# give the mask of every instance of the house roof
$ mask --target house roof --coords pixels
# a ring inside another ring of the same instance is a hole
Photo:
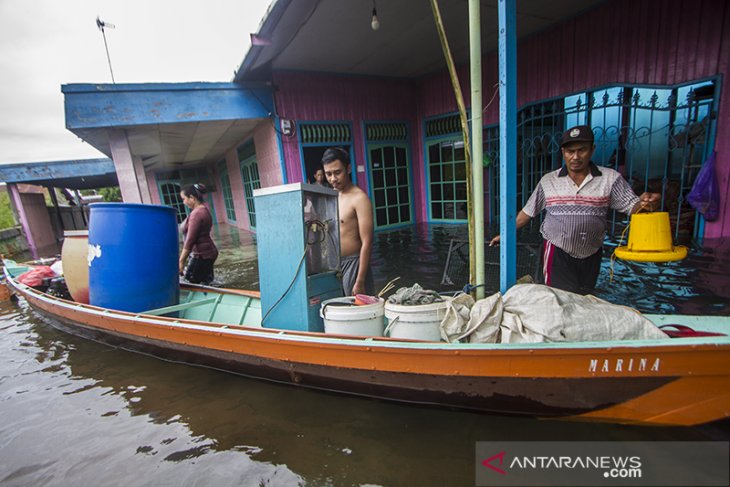
[[[390,0],[376,2],[380,28],[376,32],[370,28],[373,4],[370,0],[343,1],[339,0],[274,0],[260,25],[258,33],[252,35],[252,44],[236,74],[234,81],[269,79],[270,70],[296,70],[348,74],[417,78],[444,68],[445,64],[429,1],[423,0]],[[547,28],[552,24],[574,16],[603,2],[605,0],[520,0],[517,4],[517,38],[524,38]],[[468,63],[469,48],[468,5],[467,0],[439,0],[440,9],[453,55],[457,64]],[[481,0],[481,24],[482,52],[494,51],[498,46],[498,0]]]
[[[56,161],[34,162],[7,164],[0,165],[0,182],[11,183],[21,183],[75,189],[91,189],[118,185],[114,164],[111,159],[103,158],[96,159],[79,159]]]
[[[188,83],[94,84],[70,84],[62,86],[65,104],[66,128],[111,158],[110,131],[124,130],[132,155],[140,157],[145,168],[164,169],[214,162],[222,158],[225,152],[250,134],[257,125],[271,116],[273,105],[270,88],[261,84],[192,82]]]

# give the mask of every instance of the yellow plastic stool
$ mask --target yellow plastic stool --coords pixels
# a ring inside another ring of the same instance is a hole
[[[629,231],[628,245],[616,248],[615,253],[616,257],[625,260],[641,262],[665,262],[682,260],[688,255],[688,248],[684,246],[674,246],[672,240],[669,217],[668,212],[654,212],[652,213],[638,213],[631,215]]]

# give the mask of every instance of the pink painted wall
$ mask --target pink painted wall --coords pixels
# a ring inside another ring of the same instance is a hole
[[[422,158],[414,136],[416,128],[416,95],[413,81],[387,78],[340,76],[314,73],[276,72],[274,77],[276,105],[280,117],[297,121],[327,121],[350,122],[352,126],[353,150],[353,164],[365,166],[366,160],[364,134],[364,123],[372,121],[404,121],[408,123],[411,140],[412,173],[416,182],[415,201],[423,199],[423,184],[416,177],[421,171],[416,165]],[[303,182],[298,136],[289,137],[281,136],[289,182]],[[357,172],[357,185],[368,191],[367,174]]]
[[[256,156],[260,179],[261,187],[267,187],[279,185],[283,182],[281,170],[279,151],[275,132],[271,120],[266,120],[258,125],[254,131],[254,144],[256,152]]]
[[[223,198],[222,185],[217,167],[213,171],[214,177],[219,189],[213,194],[217,217],[219,222],[225,222],[242,229],[250,230],[249,220],[243,183],[237,149],[251,138],[248,137],[225,153],[225,161],[231,187],[236,218],[235,222],[228,221],[225,210],[225,204]],[[279,160],[278,146],[276,140],[276,135],[270,120],[264,120],[253,130],[253,138],[256,154],[256,158],[262,187],[272,186],[282,184],[282,178]]]
[[[147,183],[150,193],[150,197],[152,204],[160,205],[162,204],[158,187],[156,177],[154,172],[149,171],[145,173],[146,175]]]
[[[237,145],[226,153],[225,158],[225,162],[230,182],[233,199],[236,221],[228,223],[242,229],[250,229],[249,224],[242,179],[237,152]]]
[[[721,74],[726,86],[730,65],[730,3],[722,0],[646,0],[639,2],[628,0],[617,0],[602,4],[596,8],[518,43],[518,106],[546,99],[613,84],[677,84]],[[457,111],[447,72],[443,71],[418,82],[418,119]],[[717,173],[722,195],[730,195],[730,95],[720,96],[716,133]],[[483,56],[483,98],[485,105],[491,97],[498,78],[498,54],[495,50]],[[730,236],[730,198],[723,197],[721,219],[706,224],[705,237]],[[484,114],[484,124],[490,125],[498,122],[498,98]],[[464,66],[458,71],[468,106],[468,70]]]
[[[18,218],[30,250],[34,258],[51,256],[57,254],[60,249],[55,237],[43,191],[41,187],[23,184],[21,185],[9,184],[8,189],[14,205],[18,212]]]

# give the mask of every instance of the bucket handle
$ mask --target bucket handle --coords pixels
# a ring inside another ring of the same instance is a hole
[[[326,303],[324,304],[323,304],[320,310],[320,317],[324,319],[326,319],[326,309],[330,304],[331,303]]]
[[[390,320],[388,325],[385,329],[383,333],[383,336],[388,337],[391,329],[395,323],[399,320],[400,316],[398,315],[392,320]]]

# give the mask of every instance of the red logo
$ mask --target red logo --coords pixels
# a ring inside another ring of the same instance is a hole
[[[502,466],[504,461],[505,451],[503,451],[486,459],[482,461],[482,465],[493,470],[499,474],[506,475],[507,472],[504,470],[491,464],[492,461],[499,459],[499,465]]]

